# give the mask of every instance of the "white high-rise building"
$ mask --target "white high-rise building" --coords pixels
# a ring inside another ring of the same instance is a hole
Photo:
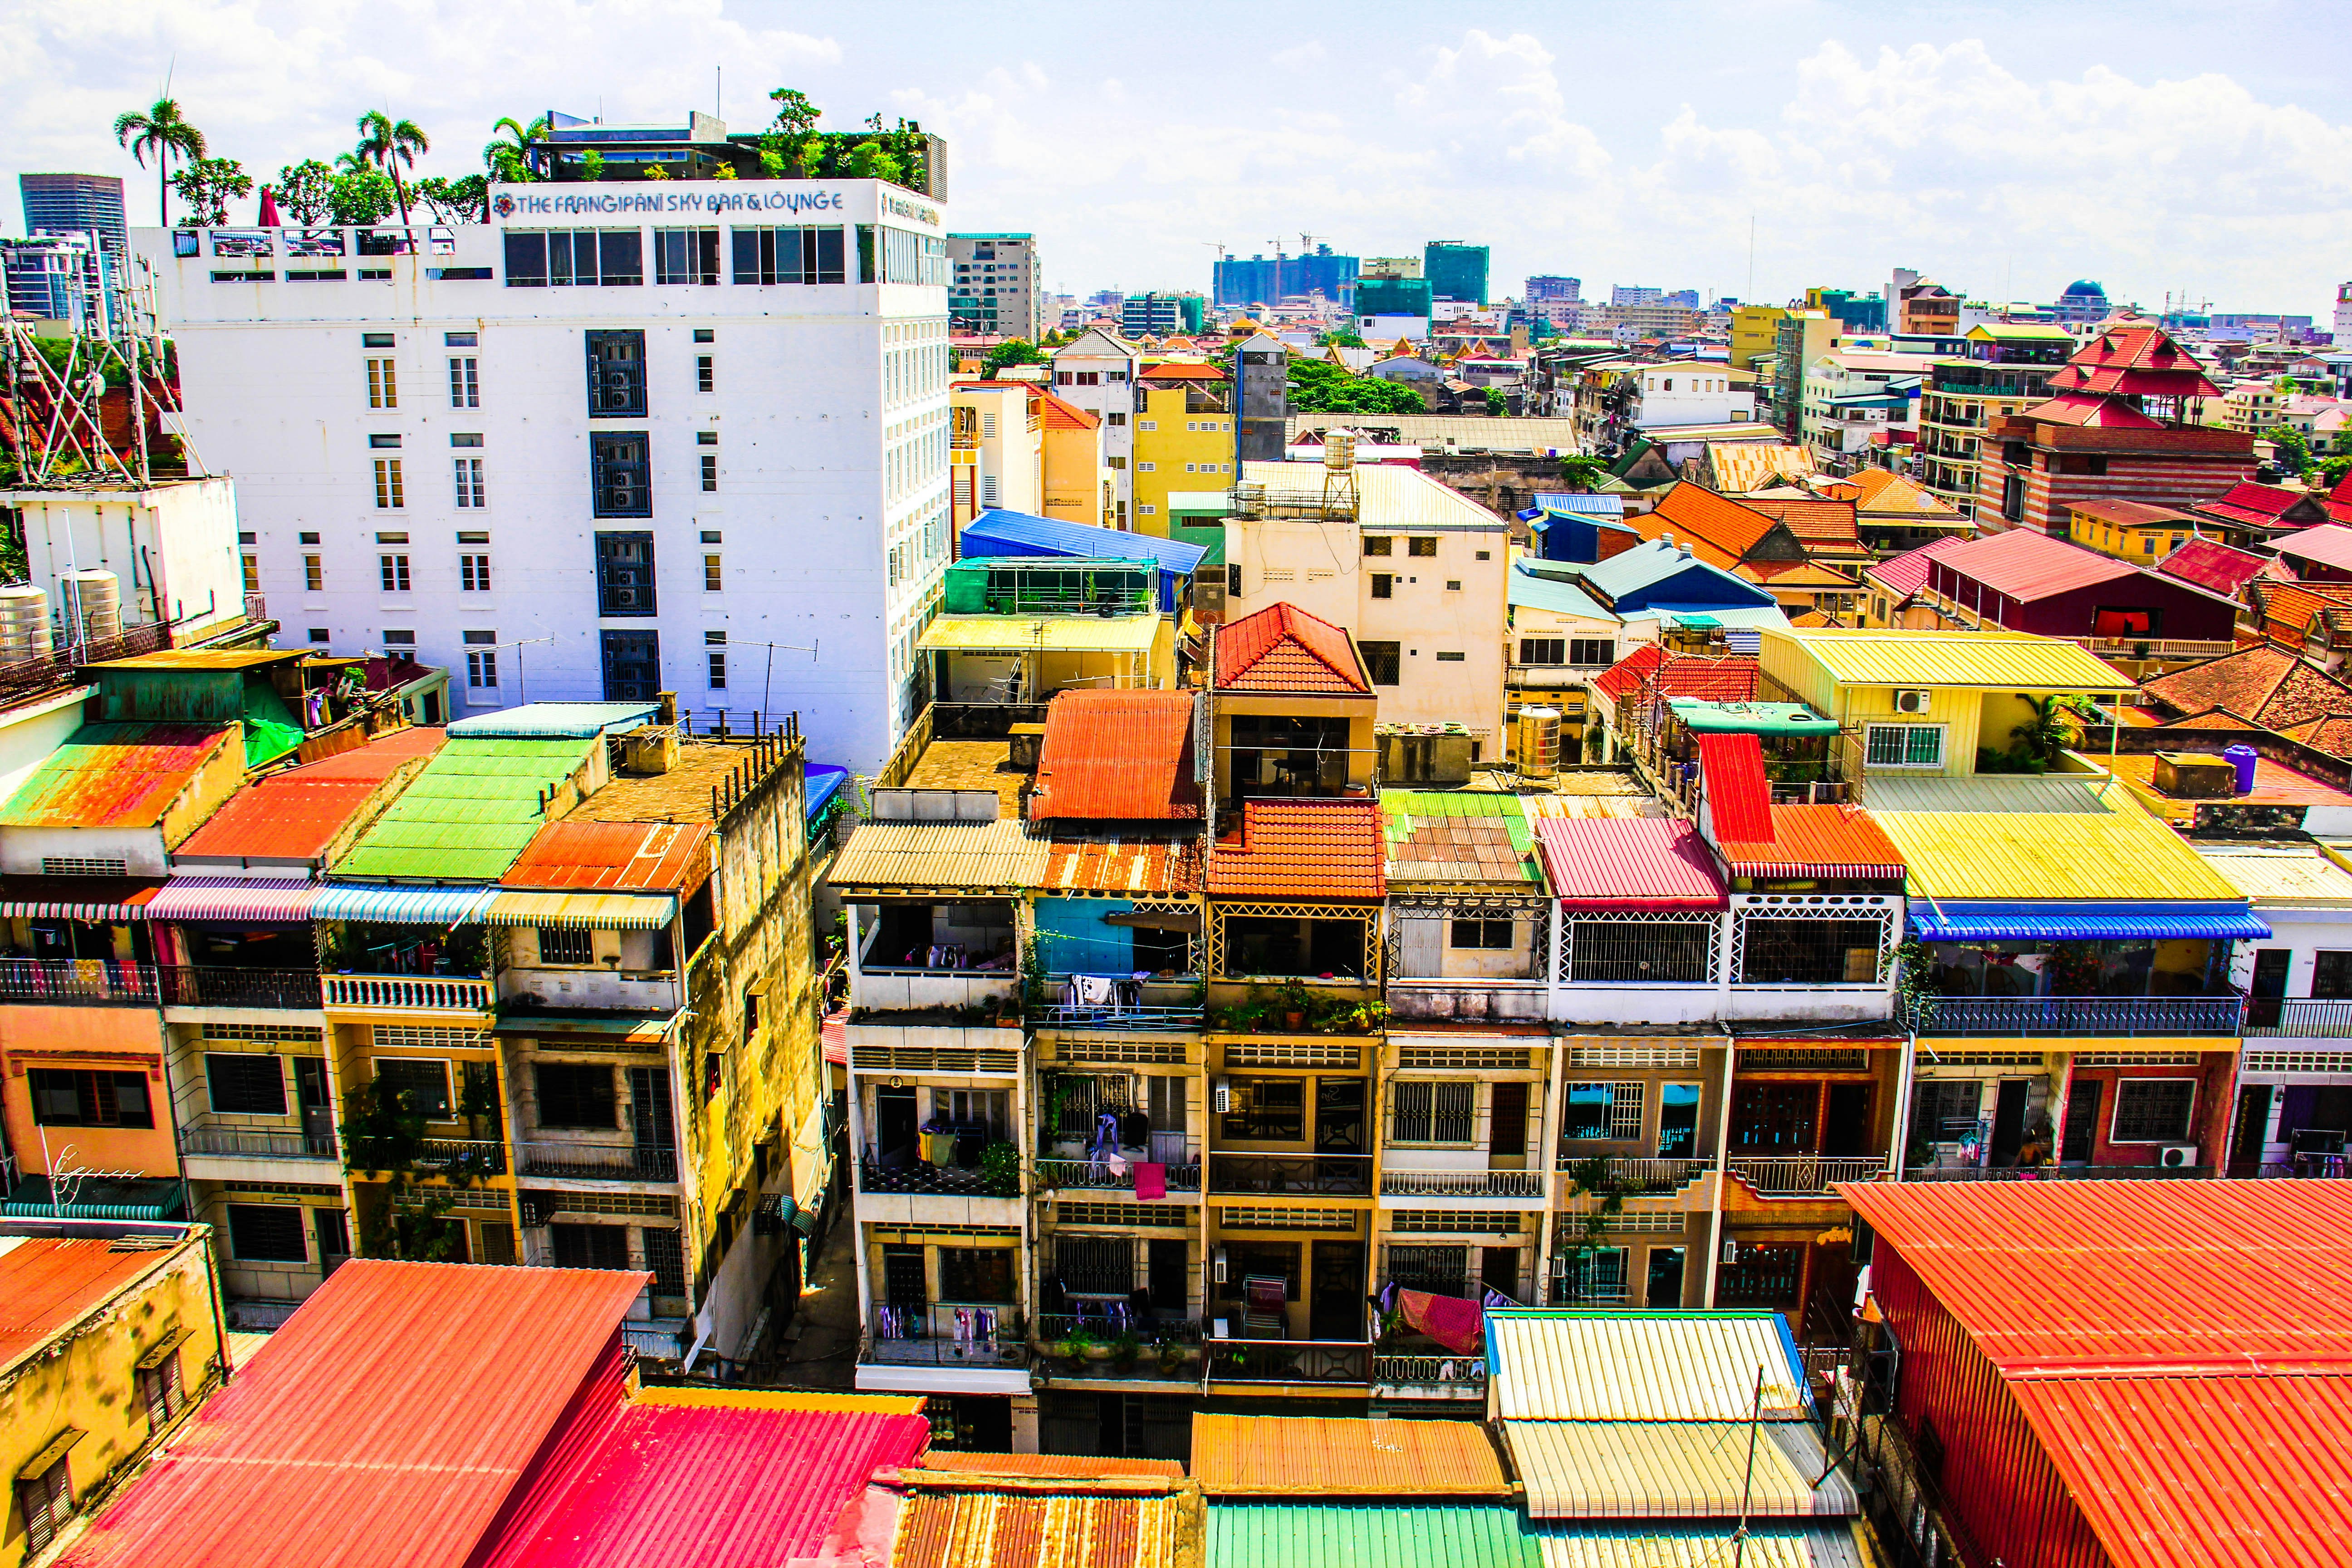
[[[670,689],[701,726],[720,710],[733,726],[797,710],[815,759],[877,770],[921,705],[916,643],[935,610],[949,549],[948,266],[943,205],[880,181],[498,184],[484,226],[136,232],[133,243],[155,265],[179,360],[188,435],[206,470],[236,478],[247,550],[284,643],[402,650],[451,668],[454,712],[554,700],[639,700]]]
[[[2352,282],[2347,282],[2339,285],[2334,310],[2332,327],[2333,346],[2338,349],[2352,349]]]

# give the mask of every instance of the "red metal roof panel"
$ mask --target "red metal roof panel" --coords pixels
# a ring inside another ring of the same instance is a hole
[[[1929,582],[1962,604],[1974,603],[1969,584],[1975,584],[2011,600],[2033,601],[2102,583],[2134,578],[2140,574],[2134,565],[2030,530],[2015,529],[1974,539],[1935,556],[1930,563]]]
[[[412,726],[325,759],[271,773],[241,788],[173,852],[177,858],[215,859],[317,860],[383,783],[406,763],[431,756],[446,740],[446,730]]]
[[[543,889],[629,889],[691,891],[709,879],[711,871],[709,841],[713,828],[708,824],[637,823],[562,820],[542,826],[500,879],[503,886]]]
[[[1773,805],[1769,808],[1772,838],[1764,842],[1729,841],[1718,832],[1718,844],[1733,876],[1851,879],[1902,879],[1906,870],[1902,856],[1874,820],[1863,808],[1836,805]]]
[[[1039,758],[1036,787],[1028,805],[1032,820],[1196,820],[1201,813],[1201,789],[1194,774],[1193,699],[1190,692],[1124,689],[1080,690],[1059,692],[1050,702]]]
[[[0,1255],[0,1372],[5,1371],[89,1312],[103,1304],[144,1273],[172,1262],[176,1253],[171,1248],[116,1251],[107,1239],[35,1237],[20,1238]]]
[[[1694,826],[1680,819],[1539,817],[1532,823],[1551,889],[1566,910],[1721,910],[1727,902],[1726,883]]]
[[[1932,560],[1970,542],[1963,536],[1948,536],[1893,556],[1864,568],[1864,576],[1881,584],[1899,598],[1907,598],[1925,588]]]
[[[1769,784],[1764,770],[1759,737],[1750,733],[1701,733],[1696,736],[1706,797],[1711,810],[1712,836],[1717,843],[1770,843],[1774,835]]]
[[[940,1450],[925,1454],[921,1466],[927,1470],[968,1474],[1085,1479],[1118,1476],[1157,1476],[1181,1479],[1186,1473],[1182,1463],[1175,1460],[1073,1455],[998,1453],[965,1450]]]
[[[83,725],[37,766],[0,808],[0,827],[145,827],[157,826],[211,756],[236,735],[236,730],[184,724],[111,722]]]
[[[2263,558],[2209,539],[2192,538],[2157,563],[2157,572],[2223,596],[2235,597],[2248,581],[2261,572],[2265,563]],[[2327,530],[2313,530],[2294,538],[2298,544],[2310,534]],[[2343,530],[2347,542],[2352,543],[2352,530]]]
[[[1208,867],[1208,891],[1215,897],[1325,900],[1376,900],[1385,897],[1384,856],[1379,806],[1368,800],[1299,797],[1246,801],[1240,836],[1220,840]]]

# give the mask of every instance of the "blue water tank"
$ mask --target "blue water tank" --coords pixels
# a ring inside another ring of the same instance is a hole
[[[2222,754],[2233,766],[2236,775],[2236,794],[2250,795],[2254,789],[2258,752],[2253,747],[2240,742],[2225,748]]]

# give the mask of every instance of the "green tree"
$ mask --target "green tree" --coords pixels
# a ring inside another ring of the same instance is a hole
[[[2319,474],[2324,484],[2332,489],[2342,480],[2347,472],[2352,472],[2352,452],[2326,458],[2319,463]]]
[[[877,179],[898,184],[905,184],[905,170],[901,160],[878,142],[866,141],[854,144],[843,161],[843,172],[847,177]]]
[[[1316,341],[1318,346],[1363,349],[1369,346],[1360,333],[1349,328],[1318,334]]]
[[[2261,432],[2259,438],[2273,443],[2280,464],[2298,475],[2307,473],[2311,468],[2313,461],[2307,438],[2300,432],[2290,426],[2280,425]]]
[[[581,161],[584,177],[589,182],[600,182],[604,176],[606,162],[604,153],[591,147],[583,153]]]
[[[1426,402],[1411,386],[1377,377],[1356,375],[1328,363],[1293,358],[1288,366],[1289,406],[1293,412],[1383,415],[1412,415],[1426,413]]]
[[[781,88],[772,91],[769,96],[777,108],[772,124],[779,132],[793,137],[803,136],[814,130],[822,112],[804,93],[796,89]]]
[[[1492,386],[1484,389],[1484,403],[1489,417],[1507,417],[1509,413],[1507,398],[1501,389]]]
[[[428,206],[435,222],[479,223],[487,220],[488,184],[486,176],[476,173],[454,180],[433,175],[418,182],[415,188],[415,196]]]
[[[205,158],[207,147],[202,132],[184,120],[177,100],[160,99],[145,111],[129,111],[118,116],[112,128],[120,144],[132,151],[136,162],[143,168],[151,153],[154,154],[159,181],[159,225],[168,226],[169,163],[175,158],[192,163]]]
[[[413,170],[417,154],[430,150],[429,137],[409,120],[394,121],[383,110],[369,110],[359,117],[355,124],[361,138],[355,151],[391,177],[404,225],[410,221],[410,195],[401,174],[404,167]]]
[[[539,165],[544,142],[552,126],[549,119],[543,116],[525,123],[509,117],[500,118],[492,128],[494,140],[483,148],[483,161],[491,177],[503,184],[531,183],[544,178]]]
[[[1034,344],[1024,339],[1012,339],[992,347],[983,358],[982,379],[994,380],[1001,371],[1012,365],[1050,363],[1048,357]]]
[[[271,187],[282,210],[305,226],[320,225],[330,215],[333,171],[329,165],[317,160],[308,160],[296,164],[281,167]]]
[[[190,210],[189,221],[200,226],[216,226],[228,223],[228,203],[251,195],[254,183],[236,160],[205,158],[196,160],[174,175],[172,185]]]
[[[1570,490],[1587,491],[1610,473],[1607,463],[1599,458],[1586,456],[1563,457],[1559,461],[1561,483]]]
[[[367,226],[383,222],[393,211],[396,201],[394,182],[381,171],[362,164],[347,168],[335,175],[331,185],[330,206],[333,222],[340,226]]]

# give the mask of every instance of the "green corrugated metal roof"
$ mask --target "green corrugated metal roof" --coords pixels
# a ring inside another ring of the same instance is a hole
[[[1516,1507],[1482,1504],[1438,1505],[1355,1505],[1328,1499],[1307,1503],[1213,1505],[1208,1510],[1207,1568],[1542,1568],[1540,1546]]]
[[[1402,879],[1428,881],[1536,881],[1534,836],[1517,796],[1497,792],[1440,792],[1387,791],[1380,795],[1390,875]]]
[[[445,880],[494,880],[505,872],[543,825],[540,795],[579,767],[602,737],[559,739],[472,739],[453,736],[364,837],[331,868],[338,878],[415,878]]]

